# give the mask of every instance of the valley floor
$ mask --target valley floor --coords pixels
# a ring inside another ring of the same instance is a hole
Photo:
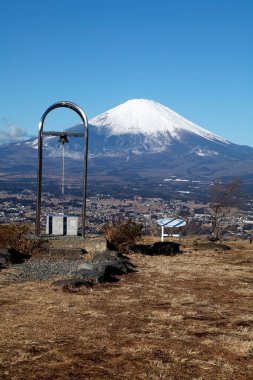
[[[158,256],[154,257],[132,254],[131,259],[138,267],[139,272],[123,276],[119,282],[71,293],[54,290],[51,286],[51,281],[14,283],[7,285],[2,281],[0,289],[1,319],[0,366],[0,377],[4,380],[91,379],[95,380],[114,379],[164,379],[169,380],[196,379],[252,379],[253,365],[253,248],[248,241],[229,242],[232,251],[195,250],[190,241],[185,241],[183,248],[184,254],[167,257]],[[2,270],[0,278],[5,276]]]

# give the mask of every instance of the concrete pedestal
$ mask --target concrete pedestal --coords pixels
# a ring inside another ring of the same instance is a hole
[[[77,216],[55,215],[48,215],[47,217],[46,230],[46,234],[55,235],[67,235],[76,236],[78,233],[78,218]]]

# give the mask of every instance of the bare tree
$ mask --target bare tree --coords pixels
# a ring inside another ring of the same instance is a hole
[[[180,228],[182,236],[196,235],[200,235],[202,234],[202,230],[201,223],[197,220],[193,219],[191,220],[187,220],[187,222],[185,226],[181,228]]]
[[[241,189],[241,179],[235,179],[230,182],[224,184],[219,182],[215,183],[212,187],[210,194],[210,210],[211,216],[212,234],[214,238],[218,240],[222,231],[224,228],[224,221],[227,216],[232,213],[231,211],[238,208],[240,204],[242,198]]]

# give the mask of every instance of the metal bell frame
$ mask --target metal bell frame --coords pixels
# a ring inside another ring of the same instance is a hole
[[[87,176],[88,154],[88,121],[86,116],[83,110],[79,106],[74,103],[67,101],[62,101],[55,103],[48,108],[42,116],[39,124],[38,141],[38,157],[37,180],[37,191],[36,214],[36,221],[35,232],[38,237],[41,232],[41,201],[42,179],[42,160],[43,136],[58,136],[61,137],[64,133],[64,136],[81,137],[85,137],[84,158],[84,166],[83,189],[83,199],[82,222],[82,237],[85,238],[86,207],[87,187]],[[84,127],[85,133],[48,131],[44,132],[43,129],[44,123],[47,116],[51,111],[57,108],[63,108],[61,107],[71,109],[77,113],[80,117],[82,121]]]

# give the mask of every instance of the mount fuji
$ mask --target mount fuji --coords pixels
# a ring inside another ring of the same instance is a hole
[[[128,152],[133,154],[148,153],[159,153],[171,150],[173,145],[177,143],[183,144],[188,139],[196,138],[203,143],[212,142],[216,144],[229,144],[229,142],[214,134],[200,127],[181,116],[167,107],[151,100],[141,99],[134,99],[126,102],[90,120],[92,126],[91,133],[94,132],[98,136],[103,136],[102,145],[98,147],[99,151],[109,151]],[[205,155],[205,151],[196,149],[195,153]],[[210,151],[206,151],[207,156],[213,153]],[[193,144],[193,148],[199,148]],[[217,154],[214,150],[213,154]]]
[[[132,134],[135,135],[142,134],[148,136],[156,136],[161,133],[175,139],[180,140],[180,135],[184,132],[189,132],[210,140],[217,140],[225,142],[225,140],[200,127],[186,119],[170,109],[152,100],[140,99],[132,99],[92,119],[90,123],[99,128],[107,128],[108,133],[112,135]]]
[[[201,179],[229,178],[238,176],[242,178],[253,179],[253,148],[235,144],[195,124],[168,108],[152,100],[140,99],[132,99],[89,120],[89,164],[88,172],[99,188],[100,184],[105,182],[116,183],[126,186],[140,180],[147,181],[151,178],[165,178],[172,175],[182,178]],[[37,152],[37,139],[30,139],[23,142],[8,144],[0,146],[0,156],[1,160],[0,173],[0,179],[10,179],[19,176],[36,178]],[[65,144],[66,169],[71,177],[80,176],[83,165],[83,139],[69,137],[70,144]],[[45,164],[48,168],[46,176],[51,177],[59,175],[59,163],[62,152],[62,147],[58,142],[58,138],[49,136],[43,138],[43,147]],[[77,125],[68,129],[69,132],[82,132],[82,125]]]

